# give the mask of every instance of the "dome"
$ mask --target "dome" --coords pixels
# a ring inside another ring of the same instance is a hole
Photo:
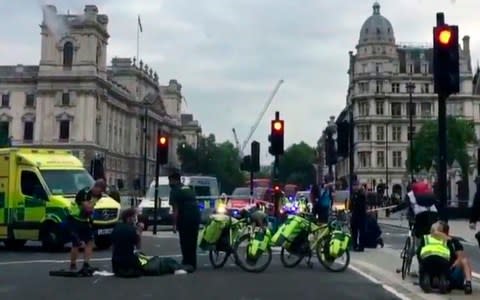
[[[393,28],[390,22],[384,17],[380,13],[380,6],[378,2],[375,2],[373,6],[373,15],[366,20],[361,28],[359,41],[359,45],[377,43],[386,43],[394,45],[395,43]]]

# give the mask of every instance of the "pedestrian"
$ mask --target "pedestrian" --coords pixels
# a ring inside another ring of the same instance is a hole
[[[366,226],[367,208],[365,191],[362,186],[360,186],[358,181],[355,180],[352,184],[353,192],[351,203],[351,227],[353,246],[353,250],[359,252],[364,252],[364,238]]]
[[[470,227],[472,230],[476,230],[476,223],[480,221],[480,177],[477,177],[475,181],[476,185],[476,192],[474,198],[473,204],[471,208],[470,223]],[[475,236],[478,242],[479,248],[480,246],[480,231],[478,231]]]
[[[173,171],[169,176],[169,184],[171,189],[170,194],[170,204],[173,209],[173,231],[175,234],[178,228],[180,244],[183,259],[182,261],[182,265],[190,266],[192,272],[197,268],[197,257],[196,255],[198,234],[200,222],[200,211],[193,190],[187,186],[184,186],[181,181],[181,174],[177,171]]]
[[[76,194],[75,201],[77,207],[68,219],[68,224],[72,245],[70,255],[70,270],[75,271],[77,267],[76,262],[78,257],[79,249],[84,248],[84,263],[81,270],[86,271],[90,270],[89,262],[92,256],[94,244],[93,239],[93,214],[95,203],[103,197],[103,193],[105,190],[105,182],[101,179],[96,181],[91,189],[82,189]]]
[[[317,217],[317,220],[321,223],[327,223],[328,221],[331,208],[333,200],[332,191],[333,188],[332,183],[326,183],[321,191],[317,185],[313,185],[310,195],[310,199],[314,205],[314,213]]]
[[[138,222],[137,213],[136,209],[130,208],[122,212],[121,217],[121,222],[116,225],[111,236],[113,249],[112,256],[112,270],[115,275],[121,277],[138,277],[142,275],[141,265],[135,253],[135,249],[139,250],[141,246],[141,235],[144,228],[143,224]]]

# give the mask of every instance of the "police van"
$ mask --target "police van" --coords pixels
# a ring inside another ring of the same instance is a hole
[[[217,179],[215,177],[205,176],[182,176],[181,180],[184,185],[190,187],[195,193],[201,211],[206,214],[210,213],[215,208],[216,202],[219,196],[219,188]],[[169,203],[170,188],[168,178],[168,176],[158,177],[158,197],[157,224],[172,224],[172,208]],[[154,208],[155,186],[155,181],[153,180],[150,185],[148,191],[138,207],[139,215],[139,219],[148,226],[154,223]]]

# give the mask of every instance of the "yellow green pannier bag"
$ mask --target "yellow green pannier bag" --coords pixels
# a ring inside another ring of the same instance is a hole
[[[342,256],[347,250],[350,246],[351,238],[350,234],[347,233],[342,231],[336,230],[331,233],[331,236],[329,246],[329,255],[333,258],[337,258]]]
[[[209,223],[205,227],[200,233],[199,237],[201,236],[200,240],[199,247],[205,250],[211,246],[215,245],[220,238],[224,229],[226,229],[228,225],[231,221],[229,216],[219,214],[215,214],[210,217]]]
[[[294,241],[296,237],[300,235],[304,231],[308,230],[309,225],[309,221],[304,218],[297,216],[293,216],[288,218],[286,222],[282,224],[275,234],[272,239],[272,243],[277,246],[286,247]]]
[[[255,260],[259,258],[267,249],[270,243],[271,239],[271,234],[270,229],[267,228],[263,229],[259,229],[255,234],[255,236],[253,240],[251,240],[248,246],[248,258],[252,260]]]

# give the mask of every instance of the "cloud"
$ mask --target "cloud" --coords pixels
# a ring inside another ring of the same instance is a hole
[[[109,15],[109,29],[111,36],[108,47],[108,57],[132,57],[136,55],[137,16],[141,16],[143,31],[141,35],[140,54],[142,60],[157,71],[161,82],[166,83],[172,78],[179,80],[188,103],[188,109],[200,121],[205,132],[215,133],[218,140],[233,140],[231,128],[236,127],[241,142],[246,137],[278,80],[285,80],[253,137],[261,143],[262,159],[267,160],[269,121],[277,109],[286,122],[286,143],[290,144],[303,140],[314,146],[330,116],[338,114],[344,106],[347,86],[348,50],[355,50],[361,25],[372,13],[373,1],[344,0],[332,1],[307,0],[303,1],[279,0],[204,0],[200,1],[182,0],[95,0],[101,14]],[[410,42],[431,43],[436,11],[445,11],[447,22],[459,25],[461,35],[471,34],[472,62],[479,58],[480,38],[476,34],[480,25],[475,12],[480,10],[480,2],[476,0],[464,0],[453,2],[449,0],[382,0],[381,12],[392,24],[397,42]],[[20,24],[16,27],[0,27],[0,64],[38,64],[40,52],[40,37],[38,25],[41,21],[40,0],[0,1],[0,14],[4,24]],[[46,1],[57,6],[58,12],[82,13],[84,5],[91,1],[78,0]]]

